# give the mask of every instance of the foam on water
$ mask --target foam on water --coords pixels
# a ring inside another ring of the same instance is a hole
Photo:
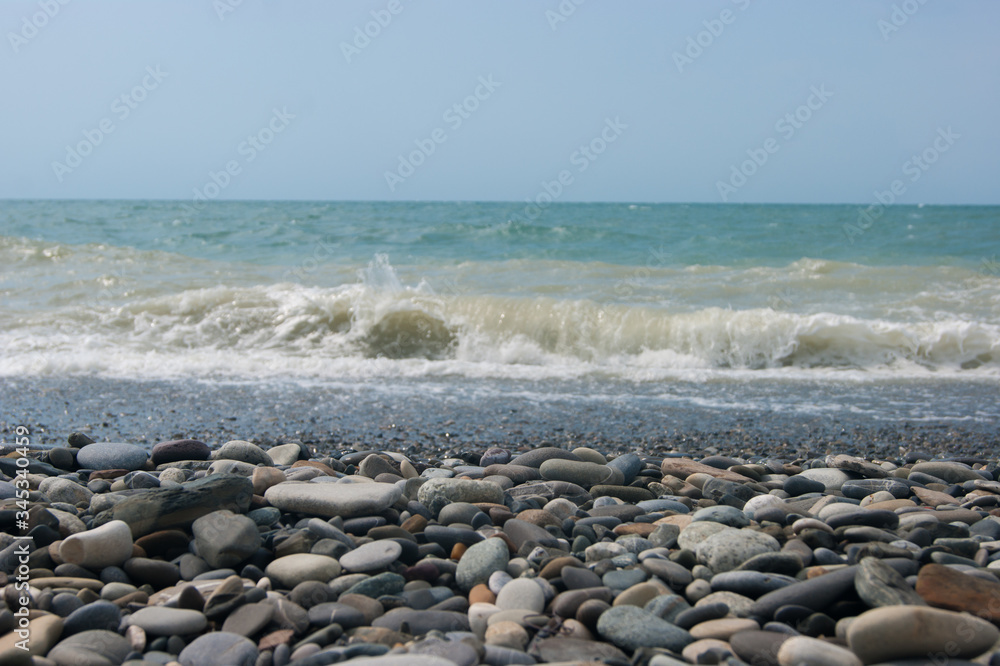
[[[791,312],[769,307],[678,309],[649,302],[626,304],[588,299],[436,292],[427,281],[405,286],[384,255],[378,255],[349,283],[330,288],[284,282],[247,286],[222,285],[187,288],[175,285],[158,292],[146,283],[116,299],[57,299],[45,308],[26,307],[3,314],[1,373],[5,375],[94,373],[108,376],[317,379],[436,376],[554,379],[592,376],[644,381],[760,373],[776,376],[809,376],[817,374],[896,376],[946,375],[1000,378],[1000,325],[938,310],[909,322],[826,312]],[[803,261],[786,268],[788,274],[801,273]]]

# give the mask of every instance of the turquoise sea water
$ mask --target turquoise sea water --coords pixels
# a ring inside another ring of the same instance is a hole
[[[528,389],[542,395],[568,392],[649,395],[688,393],[688,399],[714,405],[739,386],[743,403],[758,393],[774,403],[776,381],[865,386],[875,400],[874,386],[922,386],[910,419],[935,399],[925,388],[942,380],[964,386],[948,412],[958,418],[990,419],[1000,377],[1000,207],[888,207],[836,206],[557,204],[541,210],[510,203],[219,202],[193,207],[190,203],[147,201],[7,201],[0,203],[0,377],[95,377],[340,385],[450,384],[489,392]]]

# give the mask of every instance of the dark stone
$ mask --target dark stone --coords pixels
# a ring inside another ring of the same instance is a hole
[[[117,632],[121,619],[121,608],[109,601],[101,600],[86,605],[74,611],[64,620],[63,631],[63,637],[86,631],[97,630],[104,630]]]
[[[807,636],[814,637],[826,636],[831,637],[835,635],[836,623],[832,618],[822,613],[814,613],[798,623],[797,628],[801,633]]]
[[[181,485],[181,487],[149,490],[128,498],[115,506],[112,513],[114,519],[122,520],[129,524],[134,538],[162,529],[188,527],[198,518],[218,510],[227,509],[236,513],[245,513],[253,496],[252,484],[249,478],[231,474],[214,474]]]
[[[841,488],[841,491],[845,497],[856,499],[861,499],[876,492],[883,491],[890,492],[895,498],[900,499],[910,496],[910,489],[907,484],[895,479],[888,479],[856,479],[845,482]]]
[[[674,622],[675,625],[682,629],[689,630],[699,623],[724,617],[729,613],[729,608],[727,604],[719,602],[693,607],[678,614]]]
[[[752,557],[739,566],[737,571],[754,571],[789,576],[794,576],[801,570],[803,565],[802,560],[797,554],[785,552],[761,553]]]
[[[793,497],[796,497],[810,493],[822,493],[825,489],[825,485],[818,481],[802,476],[796,475],[788,478],[783,484],[783,490]]]
[[[132,558],[126,561],[123,568],[135,584],[141,585],[148,583],[158,590],[175,585],[181,579],[179,567],[173,563],[160,560],[155,560],[148,558]]]
[[[755,599],[765,594],[798,582],[796,578],[775,574],[770,574],[753,571],[730,571],[715,575],[711,581],[712,591],[730,591],[751,598]]]
[[[899,524],[899,516],[894,511],[859,509],[861,510],[834,515],[825,521],[833,529],[844,526],[867,526],[891,530],[897,528]]]
[[[690,571],[678,563],[663,559],[650,557],[643,561],[640,566],[650,574],[656,576],[665,582],[676,591],[684,588],[693,581],[693,575]]]
[[[729,643],[734,653],[746,663],[763,666],[778,666],[777,654],[783,642],[789,639],[792,635],[770,631],[758,631],[752,630],[737,633],[730,638]]]
[[[470,631],[468,616],[466,614],[446,611],[436,611],[426,610],[420,611],[407,608],[399,608],[389,611],[372,622],[372,626],[384,628],[414,635],[422,635],[434,629],[445,632],[452,631]]]

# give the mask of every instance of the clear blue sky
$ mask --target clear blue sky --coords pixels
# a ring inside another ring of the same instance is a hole
[[[196,190],[221,199],[413,200],[525,200],[550,188],[563,201],[736,202],[867,202],[899,181],[899,203],[1000,203],[1000,41],[1000,4],[994,0],[716,0],[710,1],[574,0],[398,0],[289,2],[276,0],[4,1],[0,5],[3,140],[0,165],[0,198],[146,198],[191,200]]]

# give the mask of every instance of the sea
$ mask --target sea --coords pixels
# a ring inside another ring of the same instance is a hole
[[[830,423],[951,424],[997,436],[1000,393],[1000,207],[946,206],[555,203],[544,207],[516,202],[234,202],[8,200],[0,203],[0,383],[55,383],[83,379],[208,387],[284,387],[372,401],[376,395],[421,405],[557,405],[564,420],[577,419],[565,405],[588,405],[586,412],[625,410],[645,428],[710,426],[733,414],[827,419]]]

